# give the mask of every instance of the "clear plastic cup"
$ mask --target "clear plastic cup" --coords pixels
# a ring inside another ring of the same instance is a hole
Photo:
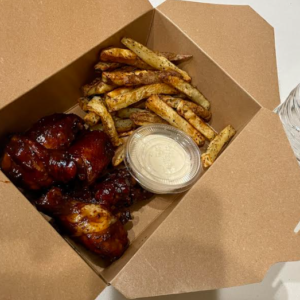
[[[188,190],[198,179],[202,171],[201,161],[200,158],[201,154],[199,149],[195,142],[190,137],[180,130],[169,125],[161,124],[155,124],[140,127],[127,139],[126,147],[125,164],[132,176],[147,190],[159,194],[179,193]]]
[[[283,103],[274,110],[279,116],[284,127],[286,133],[291,145],[300,166],[300,83],[296,88],[292,90],[292,91],[284,103]]]

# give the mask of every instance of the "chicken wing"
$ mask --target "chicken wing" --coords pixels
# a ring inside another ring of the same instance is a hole
[[[35,202],[38,209],[52,216],[57,221],[61,228],[75,240],[76,240],[83,244],[86,248],[107,260],[112,261],[120,257],[124,252],[128,245],[127,231],[126,231],[118,217],[113,215],[107,208],[98,204],[85,203],[74,200],[69,195],[63,194],[61,189],[54,187],[47,194]]]

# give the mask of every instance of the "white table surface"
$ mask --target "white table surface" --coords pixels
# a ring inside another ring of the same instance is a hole
[[[289,93],[300,81],[300,0],[205,0],[207,1],[193,0],[196,2],[201,2],[223,4],[245,4],[249,5],[255,10],[268,22],[275,28],[276,51],[281,102],[285,100]],[[273,266],[266,275],[262,283],[255,284],[238,287],[222,289],[211,291],[151,298],[154,300],[253,300],[300,300],[300,262],[291,262],[287,263],[279,263]],[[109,285],[95,300],[127,300],[121,294]],[[165,0],[163,0],[149,0],[155,8]]]

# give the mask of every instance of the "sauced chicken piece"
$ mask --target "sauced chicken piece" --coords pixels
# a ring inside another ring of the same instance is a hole
[[[64,149],[68,148],[78,135],[84,127],[84,123],[81,118],[74,114],[69,114],[57,113],[52,115],[44,117],[34,124],[25,134],[28,138],[34,140],[40,144],[47,149]]]
[[[76,163],[78,171],[77,175],[79,179],[83,181],[89,185],[95,182],[95,180],[99,177],[101,173],[108,165],[110,163],[114,153],[112,145],[108,137],[104,132],[98,131],[93,131],[91,132],[87,132],[78,139],[75,142],[69,149],[68,151],[72,156],[73,159]]]
[[[60,227],[74,239],[78,241],[91,251],[110,261],[117,259],[124,253],[128,245],[127,231],[126,231],[118,217],[113,215],[107,208],[101,205],[81,202],[74,200],[68,195],[64,195],[60,188],[52,188],[48,193],[37,201],[35,202],[38,209],[48,214],[52,215]]]
[[[67,182],[75,177],[77,170],[76,164],[72,161],[70,156],[66,153],[57,150],[49,151],[38,143],[23,136],[19,135],[14,135],[6,146],[1,166],[3,171],[12,181],[21,186],[28,189],[35,190],[48,187],[57,182]]]
[[[107,174],[104,178],[102,182],[98,183],[94,186],[95,196],[96,201],[101,204],[110,207],[128,207],[137,202],[148,199],[154,194],[145,190],[138,184],[130,174],[126,168],[114,170]]]

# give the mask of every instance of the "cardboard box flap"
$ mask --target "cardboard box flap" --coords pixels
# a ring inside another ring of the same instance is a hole
[[[59,299],[70,300],[95,299],[100,292],[104,289],[106,285],[63,239],[40,214],[31,204],[13,185],[0,171],[0,202],[1,206],[0,229],[1,227],[0,236],[1,243],[0,250],[0,256],[1,292],[0,299],[25,299],[36,300],[40,299],[47,300]]]
[[[70,0],[56,1],[31,1],[1,1],[0,6],[1,17],[0,22],[0,37],[1,41],[0,48],[0,87],[1,93],[0,108],[9,103],[76,59],[132,21],[153,8],[147,0],[109,0],[93,1],[89,0],[75,1]]]
[[[171,1],[169,0],[156,8],[173,22],[209,56],[264,107],[268,108],[272,110],[280,103],[277,74],[276,60],[273,28],[252,9],[248,6],[217,5],[180,1]]]
[[[253,283],[261,281],[272,264],[281,261],[300,260],[300,236],[293,232],[300,219],[299,191],[300,170],[278,117],[266,109],[261,109],[258,113],[201,179],[185,196],[174,210],[146,242],[138,252],[111,283],[127,297],[132,298],[214,289]]]

